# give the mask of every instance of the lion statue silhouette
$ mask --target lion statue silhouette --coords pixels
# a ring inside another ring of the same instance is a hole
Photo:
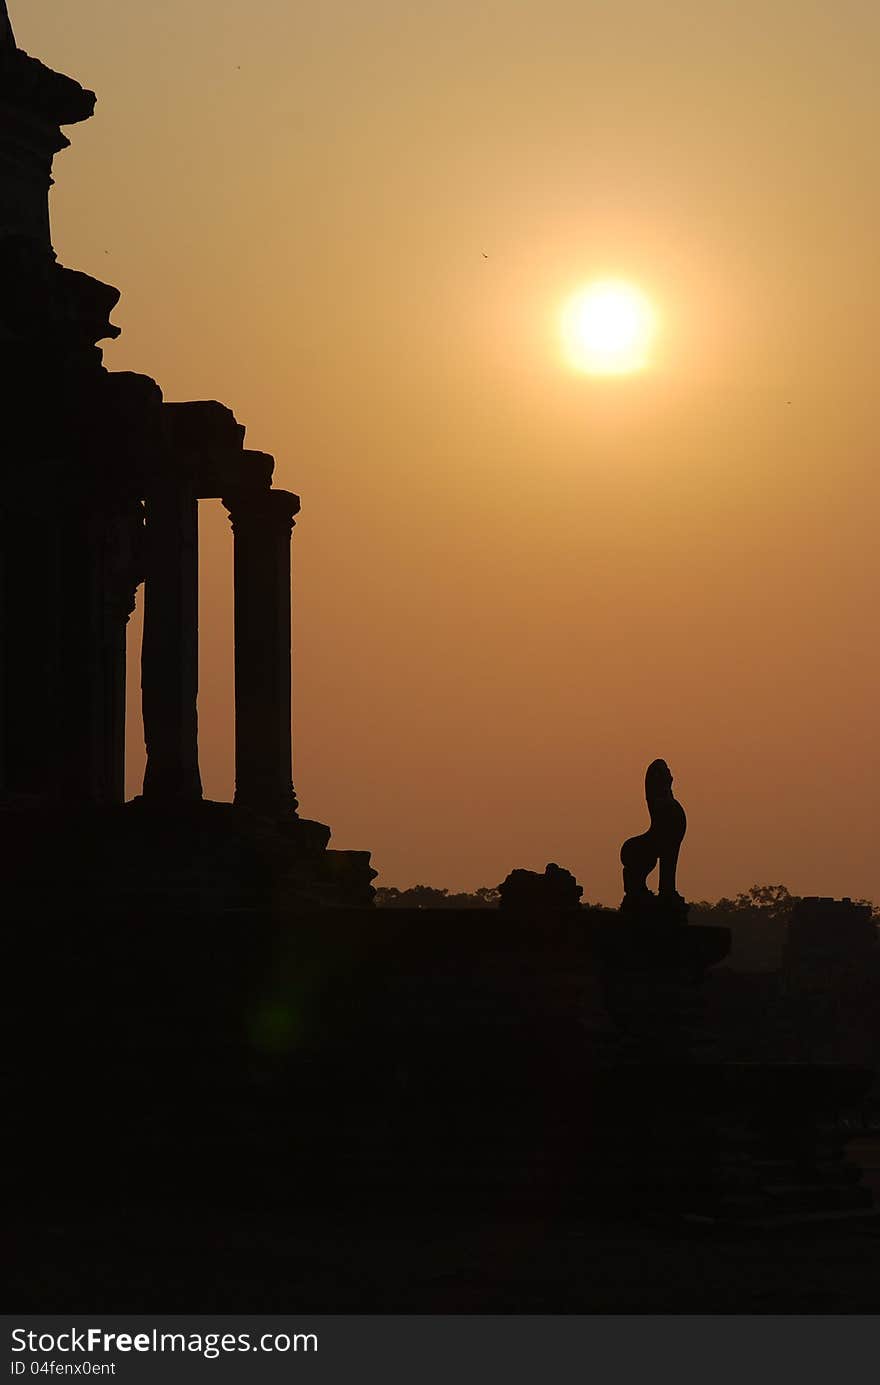
[[[629,913],[641,913],[651,909],[680,918],[687,915],[688,905],[676,889],[676,874],[680,847],[686,832],[687,822],[684,810],[672,793],[673,777],[666,762],[660,758],[649,765],[645,778],[645,793],[650,821],[648,831],[624,841],[620,855],[623,871],[624,898],[620,910]],[[648,888],[647,878],[659,863],[659,883],[657,896]]]

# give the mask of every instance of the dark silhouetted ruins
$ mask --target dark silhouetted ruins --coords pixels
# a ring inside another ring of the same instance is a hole
[[[845,1151],[841,1112],[858,1105],[873,1078],[861,1064],[732,1059],[707,1019],[704,979],[729,953],[728,928],[690,925],[675,874],[686,823],[665,761],[654,761],[645,777],[650,828],[623,845],[623,910],[584,906],[575,877],[551,862],[543,874],[514,870],[501,887],[499,909],[374,908],[369,853],[329,851],[330,828],[299,817],[291,770],[290,546],[299,499],[272,486],[273,458],[245,447],[245,429],[217,402],[166,402],[152,378],[104,369],[99,342],[115,336],[116,289],[56,262],[47,209],[53,157],[68,144],[60,129],[91,117],[95,95],[19,51],[0,3],[0,367],[6,440],[2,497],[0,821],[4,858],[7,1109],[14,1117],[6,1170],[15,1201],[7,1224],[18,1279],[10,1308],[54,1312],[485,1311],[595,1311],[594,1286],[621,1272],[623,1307],[664,1311],[669,1275],[641,1270],[644,1218],[755,1231],[797,1220],[864,1218],[873,1200]],[[198,750],[198,511],[203,498],[221,498],[232,519],[235,596],[235,803],[203,801]],[[142,796],[124,803],[126,626],[135,600],[144,600],[142,682],[147,764]],[[791,973],[805,994],[829,947],[828,918],[843,920],[861,957],[868,923],[862,911],[805,901],[790,935]],[[588,1221],[630,1248],[581,1275],[594,1233],[564,1239]],[[675,1311],[714,1310],[688,1256]],[[486,1270],[466,1276],[474,1234],[487,1238]],[[462,1235],[449,1251],[437,1247],[456,1218]],[[526,1270],[510,1279],[514,1246]],[[659,862],[659,894],[646,884]]]
[[[549,910],[579,908],[583,890],[569,871],[554,863],[548,863],[543,874],[522,869],[513,869],[499,886],[499,907],[505,910]]]
[[[299,498],[272,485],[273,457],[245,448],[245,431],[229,408],[215,402],[168,402],[149,376],[105,370],[98,342],[120,335],[110,319],[119,290],[58,263],[52,247],[48,203],[53,158],[69,143],[59,129],[91,118],[96,96],[17,49],[4,6],[0,28],[0,343],[6,439],[2,519],[2,825],[19,883],[29,895],[57,885],[89,905],[130,895],[133,886],[172,906],[240,904],[251,894],[275,907],[369,904],[373,874],[367,852],[328,852],[329,827],[298,818],[291,766],[290,545]],[[230,514],[234,546],[235,806],[202,802],[197,722],[199,500],[219,497]],[[126,627],[136,599],[143,599],[142,702],[147,759],[142,798],[124,809]]]

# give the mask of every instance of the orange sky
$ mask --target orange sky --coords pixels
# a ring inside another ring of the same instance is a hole
[[[57,160],[52,223],[59,258],[119,286],[121,341],[106,348],[107,365],[154,374],[169,399],[220,398],[248,425],[248,445],[276,454],[276,481],[303,496],[294,542],[295,779],[303,813],[331,823],[336,846],[372,849],[382,883],[475,887],[554,859],[577,873],[589,900],[619,902],[619,842],[646,825],[642,783],[647,762],[665,756],[690,819],[678,884],[693,899],[780,880],[796,892],[880,897],[877,833],[877,401],[875,339],[880,318],[877,52],[880,10],[867,0],[617,0],[425,0],[250,0],[159,0],[137,6],[113,0],[10,0],[19,45],[99,92],[98,112]],[[582,283],[609,272],[635,281],[657,305],[662,325],[650,371],[607,380],[565,369],[555,327],[561,303]],[[216,799],[232,796],[231,541],[221,507],[203,505],[201,746],[205,791]],[[137,616],[131,628],[132,742],[136,740]],[[143,747],[132,745],[129,792],[138,792]]]

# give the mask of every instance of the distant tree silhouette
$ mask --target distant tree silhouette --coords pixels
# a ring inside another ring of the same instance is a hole
[[[731,898],[724,897],[713,903],[702,901],[691,906],[690,921],[696,924],[717,924],[731,929],[732,943],[729,965],[744,971],[778,970],[782,964],[782,952],[789,923],[795,908],[801,901],[801,897],[793,894],[782,884],[757,884]],[[874,920],[880,922],[880,912],[870,901],[854,900],[854,904],[870,907]]]
[[[753,916],[755,912],[759,913],[765,922],[772,920],[789,919],[793,906],[799,901],[799,896],[793,896],[784,884],[752,885],[748,891],[741,892],[732,899],[722,898],[713,906],[701,906]]]
[[[731,929],[732,942],[729,965],[744,971],[775,971],[780,967],[787,926],[799,897],[794,895],[782,884],[757,884],[731,898],[723,897],[715,903],[702,901],[691,906],[690,921],[695,924],[715,924]]]
[[[475,891],[450,893],[448,889],[431,887],[426,885],[417,885],[404,890],[393,887],[377,887],[375,893],[375,906],[381,908],[474,908],[485,909],[498,907],[499,893],[497,887],[480,887]]]

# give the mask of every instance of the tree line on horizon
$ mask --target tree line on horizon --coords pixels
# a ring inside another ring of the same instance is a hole
[[[870,916],[848,921],[831,911],[826,924],[790,929],[793,911],[801,899],[782,884],[763,884],[713,902],[701,900],[690,905],[689,923],[730,929],[731,951],[703,980],[706,1025],[727,1060],[742,1062],[843,1062],[880,1070],[880,910],[868,900],[852,899],[852,904],[870,907]],[[385,886],[376,889],[376,905],[384,909],[499,909],[499,888],[486,886],[468,893],[420,884],[407,889]],[[880,1078],[863,1104],[874,1126],[880,1129]],[[582,903],[585,912],[602,907]],[[610,918],[616,910],[602,910]]]
[[[802,897],[791,893],[785,885],[755,885],[731,898],[723,897],[716,901],[695,901],[691,903],[692,920],[708,923],[721,916],[730,914],[754,918],[764,923],[787,922],[794,907]],[[482,887],[470,892],[418,884],[405,889],[389,886],[375,887],[375,906],[382,908],[498,908],[500,897],[499,887]],[[874,916],[880,918],[880,908],[867,900],[854,898],[853,903],[870,907]],[[590,905],[585,900],[580,907],[611,907]]]
[[[816,928],[808,926],[805,933],[788,927],[800,898],[782,884],[764,884],[712,902],[701,900],[690,905],[689,923],[727,927],[731,936],[730,950],[723,962],[712,970],[703,983],[707,1024],[728,1059],[745,1062],[791,1061],[856,1063],[880,1071],[880,910],[869,901],[854,898],[851,903],[871,909],[870,919],[853,925],[831,914],[817,949]],[[406,889],[378,887],[375,904],[383,909],[498,909],[500,899],[498,887],[483,887],[472,892],[418,885]],[[880,1079],[864,1104],[880,1127]],[[584,911],[602,907],[582,903]]]
[[[723,897],[714,902],[702,900],[691,903],[689,918],[691,924],[727,927],[731,934],[731,948],[727,964],[738,970],[760,972],[777,971],[782,963],[782,954],[793,909],[802,897],[791,893],[783,884],[754,885],[731,898]],[[497,909],[500,901],[499,887],[484,887],[468,892],[419,884],[405,889],[387,886],[376,888],[375,905],[383,909]],[[875,924],[880,925],[880,909],[870,901],[856,898],[852,903],[870,907]],[[583,901],[581,908],[603,908]]]

